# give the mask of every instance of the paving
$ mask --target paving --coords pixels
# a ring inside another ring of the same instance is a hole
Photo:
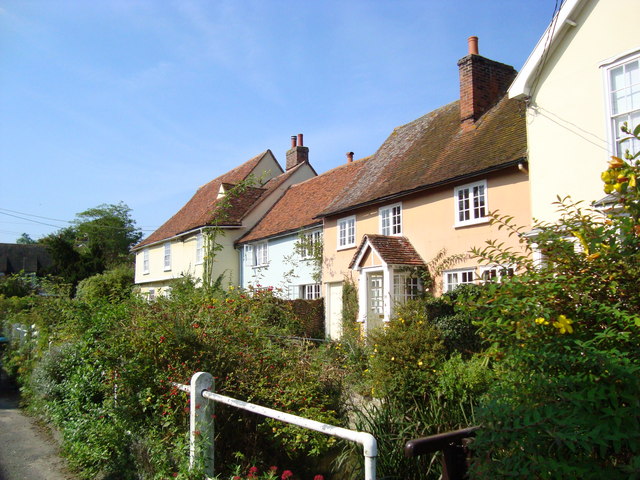
[[[38,424],[36,420],[24,414],[19,407],[19,396],[16,390],[8,381],[0,369],[0,480],[75,480],[76,478],[67,470],[65,462],[60,456],[58,446],[47,428]]]

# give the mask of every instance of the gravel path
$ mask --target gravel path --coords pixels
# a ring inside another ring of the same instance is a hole
[[[0,369],[0,480],[72,480],[76,478],[66,470],[65,462],[59,455],[57,445],[50,433],[45,427],[39,426],[35,420],[23,414],[18,407],[19,398],[16,392],[8,383]]]

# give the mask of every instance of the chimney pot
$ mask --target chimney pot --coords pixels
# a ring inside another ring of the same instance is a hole
[[[347,162],[349,163],[353,162],[353,160],[354,152],[347,152],[346,154],[347,158]]]
[[[468,39],[468,54],[471,55],[479,55],[478,42],[478,37],[476,36],[470,36]]]
[[[291,136],[291,148],[286,153],[286,169],[287,171],[302,163],[308,162],[308,153],[309,149],[303,146],[303,136],[301,133],[296,136]]]

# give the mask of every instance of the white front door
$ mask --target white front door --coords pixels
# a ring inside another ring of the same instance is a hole
[[[366,331],[369,332],[383,324],[384,314],[384,278],[382,272],[367,273],[367,306]]]
[[[325,327],[326,330],[325,335],[333,340],[337,340],[341,338],[342,334],[342,293],[343,285],[341,281],[336,283],[326,283],[326,304]]]

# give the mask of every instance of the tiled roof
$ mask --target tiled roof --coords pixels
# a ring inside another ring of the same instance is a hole
[[[265,238],[279,234],[286,233],[305,227],[320,223],[316,217],[319,212],[326,208],[328,204],[337,197],[341,196],[361,170],[368,160],[368,157],[354,162],[344,164],[320,175],[291,186],[283,196],[267,213],[253,229],[240,239],[237,243],[243,243]]]
[[[239,166],[220,176],[199,188],[191,199],[174,215],[151,235],[133,248],[137,248],[167,239],[177,235],[210,224],[216,219],[223,225],[240,225],[242,219],[247,214],[260,198],[272,191],[291,175],[297,168],[292,169],[270,180],[261,187],[248,187],[242,194],[232,198],[229,208],[224,208],[223,214],[220,206],[224,204],[218,197],[221,185],[235,185],[247,179],[265,156],[271,152],[267,150]]]
[[[425,266],[425,263],[410,242],[406,237],[390,236],[369,234],[365,235],[352,260],[349,266],[352,270],[366,245],[370,245],[387,265]]]
[[[459,100],[444,106],[403,126],[396,128],[373,156],[356,180],[344,194],[337,198],[322,212],[322,216],[344,212],[358,206],[382,201],[400,194],[424,189],[469,177],[516,163],[526,157],[527,150],[526,141],[525,107],[523,101],[503,98],[496,105],[482,116],[473,126],[463,128],[460,121]]]

